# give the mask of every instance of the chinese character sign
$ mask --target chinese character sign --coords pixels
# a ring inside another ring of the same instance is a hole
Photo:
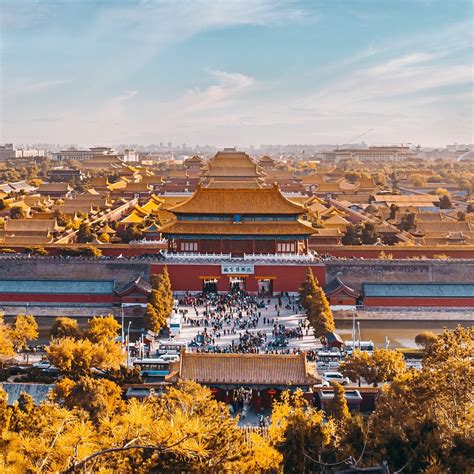
[[[254,272],[254,266],[252,265],[242,265],[238,264],[232,265],[227,264],[225,265],[221,265],[221,270],[222,274],[231,274],[229,275],[235,274],[239,275],[240,274],[253,274]]]

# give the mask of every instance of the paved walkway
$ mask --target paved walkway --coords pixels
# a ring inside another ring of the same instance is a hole
[[[247,330],[250,332],[265,331],[268,343],[274,339],[272,334],[273,328],[273,324],[263,324],[263,318],[273,319],[279,324],[283,324],[287,329],[296,328],[299,321],[306,321],[306,316],[301,313],[296,313],[291,310],[285,309],[286,299],[283,300],[283,305],[280,311],[280,318],[276,316],[275,306],[278,302],[278,298],[272,298],[270,303],[266,309],[264,308],[258,310],[261,314],[257,328],[247,329],[237,329],[235,334],[230,334],[224,335],[221,329],[221,337],[215,339],[215,345],[220,346],[227,346],[231,344],[233,340],[236,345],[239,341],[239,334],[243,334]],[[289,343],[288,348],[291,349],[297,347],[303,350],[312,350],[322,345],[314,337],[310,328],[307,334],[305,330],[303,339],[288,339]],[[184,324],[180,335],[175,339],[180,341],[191,342],[197,334],[203,334],[204,326],[197,327],[190,324]],[[187,316],[202,321],[204,320],[203,312],[205,308],[201,306],[197,308],[200,315],[196,317],[195,309],[191,306],[180,306],[179,310],[187,309]],[[231,327],[224,324],[223,329],[228,329]],[[211,329],[207,328],[208,332]]]

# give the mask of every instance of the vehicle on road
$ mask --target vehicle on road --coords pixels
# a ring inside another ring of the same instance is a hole
[[[156,355],[160,356],[164,354],[168,354],[179,355],[182,349],[185,349],[187,345],[186,342],[169,340],[170,341],[164,341],[159,343],[158,349],[156,351]]]
[[[163,378],[170,373],[170,362],[164,360],[160,358],[151,358],[147,359],[138,359],[133,362],[133,366],[139,368],[142,377],[156,377]]]
[[[352,354],[355,345],[355,349],[372,354],[375,349],[375,345],[373,341],[360,341],[356,340],[355,342],[351,341],[344,341],[344,349],[347,354]]]
[[[170,323],[169,325],[170,331],[170,335],[171,337],[175,337],[179,335],[182,329],[182,322],[183,318],[182,314],[178,313],[177,314],[173,314],[170,319]]]
[[[45,360],[37,362],[33,364],[32,363],[32,367],[38,369],[48,369],[51,367],[51,363],[49,361]]]
[[[159,359],[164,361],[165,362],[175,362],[179,361],[180,357],[178,354],[164,354],[160,356]]]
[[[18,365],[14,366],[6,367],[10,375],[19,375],[27,373],[31,368],[30,366],[22,366]]]
[[[323,375],[323,381],[328,383],[332,382],[336,382],[341,384],[342,385],[347,385],[350,383],[350,379],[348,377],[344,377],[340,372],[324,372]]]

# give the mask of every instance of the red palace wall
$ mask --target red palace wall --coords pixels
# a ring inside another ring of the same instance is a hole
[[[398,298],[369,297],[364,297],[364,306],[369,307],[447,307],[474,307],[474,298]]]
[[[314,274],[322,286],[326,284],[325,266],[312,264],[304,265],[289,264],[281,265],[256,265],[254,267],[254,274],[244,275],[238,276],[246,276],[246,290],[250,293],[257,293],[258,289],[258,278],[270,278],[273,283],[273,293],[285,292],[297,292],[302,283],[305,279],[308,268],[312,268]],[[198,292],[202,291],[203,285],[203,277],[218,278],[218,291],[223,292],[229,291],[230,287],[230,282],[229,278],[237,275],[223,275],[221,272],[221,265],[217,264],[184,264],[166,263],[169,272],[173,290],[180,292]],[[151,274],[160,274],[165,264],[153,264],[151,267]]]

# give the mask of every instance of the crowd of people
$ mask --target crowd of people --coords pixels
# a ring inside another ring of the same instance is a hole
[[[234,291],[224,295],[213,293],[204,293],[197,295],[186,294],[179,300],[180,305],[189,308],[180,310],[183,315],[183,322],[190,326],[202,328],[195,337],[191,345],[196,350],[210,352],[256,353],[290,353],[294,350],[287,349],[288,339],[302,339],[304,335],[309,333],[309,326],[306,319],[301,319],[296,327],[288,328],[278,320],[284,310],[296,312],[302,311],[297,298],[286,293],[280,295],[276,301],[271,299],[248,295],[242,291]],[[227,344],[223,344],[220,340],[224,336],[233,336],[226,338]],[[271,316],[268,315],[271,310]]]

